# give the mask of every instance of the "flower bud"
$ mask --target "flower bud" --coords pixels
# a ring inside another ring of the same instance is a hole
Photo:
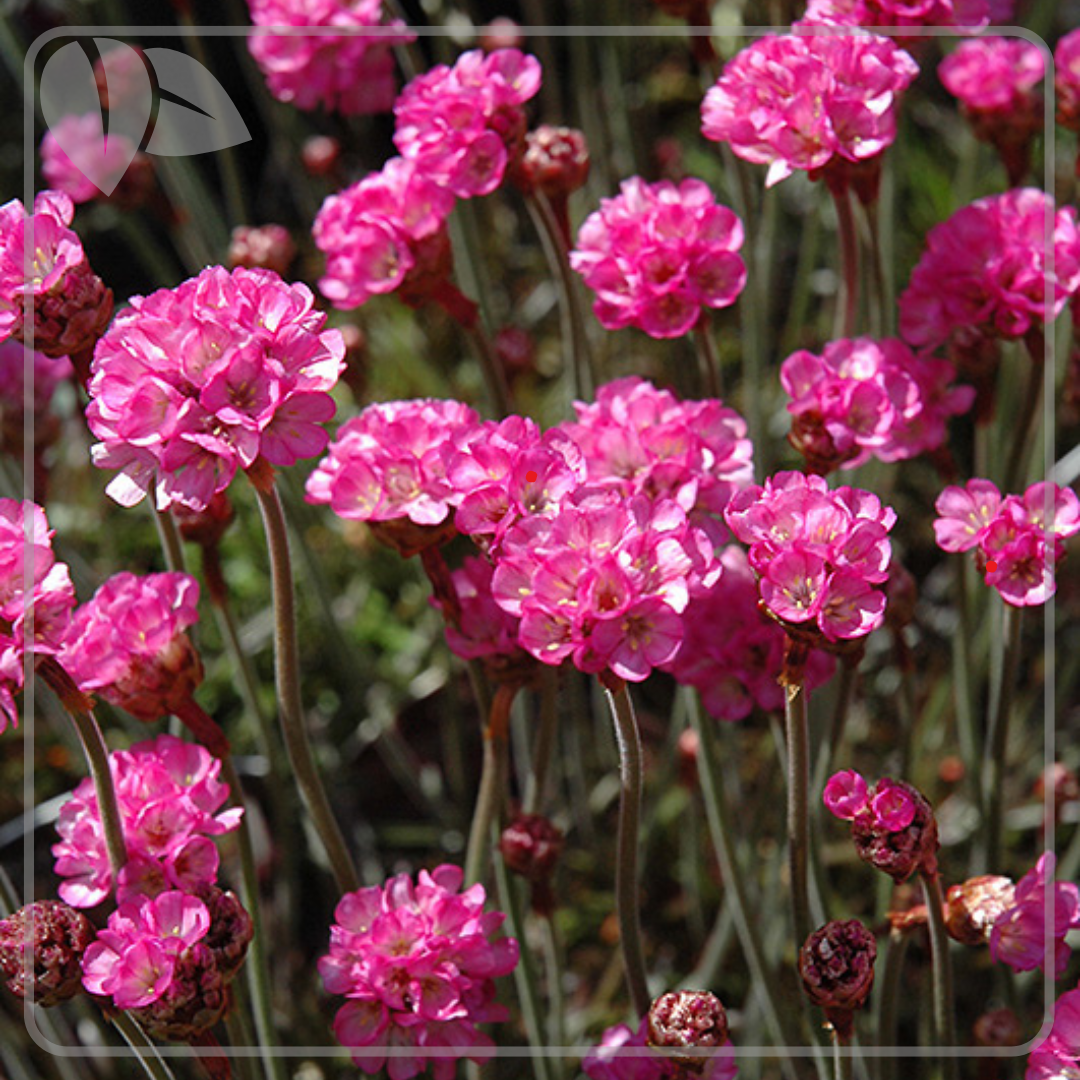
[[[196,889],[196,895],[206,904],[210,917],[210,928],[202,942],[210,949],[218,969],[227,981],[235,977],[244,960],[253,935],[253,924],[251,918],[235,894],[212,885],[203,885]]]
[[[525,37],[522,27],[513,20],[506,17],[497,17],[482,29],[479,41],[480,48],[487,52],[491,52],[498,49],[509,48],[519,49],[524,45]]]
[[[287,229],[274,223],[262,226],[238,226],[233,230],[228,255],[228,263],[231,268],[242,267],[249,269],[269,269],[283,277],[287,276],[288,270],[296,255],[296,247]]]
[[[976,1020],[973,1030],[976,1045],[988,1047],[1005,1047],[1019,1045],[1023,1040],[1023,1029],[1015,1012],[1010,1008],[1002,1007],[983,1014]]]
[[[982,875],[953,886],[948,890],[945,916],[946,928],[954,939],[966,945],[980,945],[988,942],[993,925],[1004,912],[1013,906],[1015,895],[1015,884],[1007,877],[992,875]]]
[[[235,510],[225,492],[217,492],[204,510],[195,511],[177,502],[170,510],[176,520],[182,539],[205,548],[218,545],[235,517]]]
[[[865,1004],[873,984],[877,945],[873,934],[858,920],[832,920],[811,934],[801,948],[798,964],[804,990],[812,1002],[824,1010],[838,1037],[846,1040],[852,1034],[854,1013]]]
[[[304,167],[309,175],[317,177],[327,176],[334,171],[340,159],[341,151],[340,143],[333,137],[322,135],[314,135],[305,140],[301,150],[301,159]]]
[[[536,346],[532,335],[520,327],[507,326],[498,330],[493,342],[497,356],[508,373],[512,375],[535,369]]]
[[[939,844],[936,822],[930,804],[919,791],[907,783],[883,777],[871,791],[868,803],[852,819],[852,838],[859,856],[866,862],[890,876],[899,884],[917,872],[929,875],[936,873]]]
[[[515,165],[514,180],[526,192],[541,192],[551,200],[561,200],[584,185],[588,177],[590,165],[589,151],[583,133],[576,129],[546,125],[542,125],[525,136],[525,150]]]
[[[113,293],[91,269],[85,257],[79,264],[68,269],[50,290],[35,295],[33,348],[49,357],[56,358],[67,355],[75,362],[78,354],[91,350],[107,327],[113,311]],[[15,336],[19,340],[24,340],[20,308]]]
[[[538,914],[549,916],[555,908],[555,898],[551,886],[551,879],[564,846],[564,834],[543,815],[519,814],[501,833],[499,848],[507,867],[513,872],[527,879],[533,885],[532,906]]]
[[[6,919],[0,920],[0,973],[7,978],[7,986],[17,997],[47,1007],[69,999],[82,991],[81,958],[96,935],[93,927],[85,916],[60,901],[44,900],[25,906]]]
[[[728,1038],[728,1023],[725,1008],[716,996],[708,992],[683,990],[664,994],[653,1001],[648,1014],[648,1028],[647,1045],[659,1049],[715,1049],[725,1045]],[[695,1075],[703,1075],[710,1060],[709,1055],[672,1055],[669,1059]]]

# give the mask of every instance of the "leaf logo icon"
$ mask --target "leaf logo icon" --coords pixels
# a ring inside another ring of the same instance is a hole
[[[145,135],[153,108],[154,94],[150,76],[135,50],[124,42],[108,38],[94,38],[101,56],[123,49],[132,54],[124,68],[125,87],[122,106],[108,111],[107,135],[89,58],[76,41],[60,48],[46,63],[40,81],[41,109],[50,132],[78,170],[106,196],[112,194],[133,159]],[[214,151],[252,139],[243,119],[219,82],[202,64],[180,51],[158,47],[145,50],[144,55],[153,68],[160,91],[157,119],[144,153],[161,156],[187,156]]]

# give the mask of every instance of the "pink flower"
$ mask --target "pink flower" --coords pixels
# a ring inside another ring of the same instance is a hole
[[[184,573],[160,573],[139,577],[127,572],[114,575],[74,614],[59,660],[83,691],[94,692],[147,722],[174,711],[192,694],[202,680],[202,667],[185,631],[197,621],[198,582]]]
[[[742,223],[732,211],[717,203],[705,182],[687,178],[677,187],[668,180],[649,185],[636,176],[621,183],[620,196],[601,201],[601,209],[589,216],[579,231],[576,250],[570,253],[571,264],[596,294],[594,313],[608,330],[634,325],[655,338],[678,337],[690,331],[705,309],[732,306],[746,283],[746,267],[738,253],[744,238]]]
[[[790,35],[761,37],[729,61],[716,85],[706,93],[702,108],[703,132],[708,139],[729,143],[734,153],[748,162],[770,165],[765,185],[773,185],[800,169],[814,173],[840,161],[861,162],[880,154],[895,140],[897,99],[919,72],[915,61],[889,39],[871,35]]]
[[[1054,52],[1055,68],[1055,90],[1059,123],[1073,131],[1080,130],[1080,29],[1076,29],[1062,37],[1058,42]]]
[[[1080,531],[1080,499],[1069,489],[1041,482],[1031,486],[1022,497],[1010,495],[1003,500],[996,487],[989,481],[974,479],[965,488],[947,487],[935,504],[940,517],[934,523],[938,545],[947,551],[958,552],[976,549],[976,564],[985,576],[985,583],[997,589],[1005,602],[1017,607],[1041,605],[1057,590],[1048,555],[1052,551],[1055,564],[1065,556],[1064,540]]]
[[[591,1080],[678,1080],[690,1073],[661,1051],[642,1050],[648,1046],[649,1021],[647,1015],[640,1022],[636,1033],[628,1025],[622,1024],[606,1029],[598,1046],[593,1047],[582,1061],[582,1069]],[[704,1080],[735,1080],[738,1074],[734,1049],[729,1042],[703,1061],[701,1075]]]
[[[307,111],[320,107],[348,116],[388,111],[393,105],[396,88],[392,46],[416,40],[399,19],[384,19],[382,0],[247,0],[254,26],[338,27],[355,32],[276,35],[257,32],[248,36],[248,46],[275,97]],[[366,35],[355,30],[381,27],[380,32]]]
[[[938,73],[945,88],[958,99],[966,109],[978,112],[997,112],[1002,113],[1029,111],[1033,101],[1039,102],[1030,92],[1045,76],[1045,64],[1042,52],[1028,41],[1015,38],[987,37],[962,43],[939,64]]]
[[[14,697],[23,686],[25,655],[54,655],[59,652],[75,600],[74,591],[66,564],[56,562],[51,545],[53,535],[43,510],[34,503],[0,498],[0,733],[6,728],[8,721],[17,725],[18,717]],[[32,582],[30,591],[25,590],[28,571]]]
[[[535,515],[521,519],[505,536],[497,558],[492,592],[502,609],[521,618],[520,641],[527,651],[544,663],[556,666],[568,657],[583,672],[598,673],[609,669],[624,680],[642,681],[653,669],[672,660],[683,642],[683,614],[691,596],[709,587],[719,577],[721,566],[705,533],[688,522],[685,512],[673,501],[652,502],[640,496],[627,500],[615,494],[586,487],[572,493],[548,516]]]
[[[153,487],[158,510],[178,503],[195,510],[205,509],[214,495],[224,490],[240,468],[249,470],[259,459],[279,467],[320,453],[329,439],[323,425],[336,411],[330,392],[344,367],[344,344],[340,331],[323,329],[327,316],[314,309],[314,297],[306,285],[288,284],[271,271],[236,269],[230,273],[220,266],[209,268],[174,289],[161,289],[147,297],[134,297],[100,342],[94,356],[87,421],[100,442],[92,450],[96,466],[121,469],[105,490],[123,506],[136,505]]]
[[[155,895],[169,888],[190,892],[217,879],[218,853],[210,837],[237,829],[243,811],[236,808],[218,812],[229,796],[229,787],[218,779],[222,764],[201,747],[166,734],[110,755],[110,765],[129,857],[120,882],[113,882],[93,783],[89,778],[83,780],[60,810],[57,828],[61,841],[52,847],[57,875],[67,879],[59,887],[60,896],[74,907],[93,907],[109,896],[115,885],[119,902],[136,895]]]
[[[792,400],[787,409],[794,417],[789,441],[807,458],[808,467],[824,475],[838,466],[847,469],[857,467],[873,456],[884,461],[903,460],[940,447],[946,439],[948,417],[968,410],[974,399],[974,388],[950,386],[955,373],[949,362],[917,358],[906,344],[896,339],[875,340],[864,338],[829,341],[820,356],[803,349],[786,358],[781,368],[781,383]]]
[[[379,173],[373,173],[343,191],[327,197],[316,217],[313,232],[316,244],[327,256],[327,271],[319,283],[320,291],[338,308],[352,309],[365,303],[373,296],[416,285],[425,277],[449,274],[451,257],[445,222],[455,202],[452,194],[432,180],[428,172],[404,158],[392,158]]]
[[[134,156],[136,148],[128,137],[122,134],[104,135],[100,109],[82,116],[66,115],[44,135],[40,147],[42,175],[51,188],[66,193],[74,203],[82,203],[101,197],[105,186],[120,180]],[[103,182],[100,187],[95,180]]]
[[[486,55],[479,49],[462,54],[452,68],[442,64],[417,77],[404,88],[395,106],[396,127],[394,141],[400,153],[415,164],[419,172],[459,197],[466,198],[491,193],[502,181],[508,166],[523,150],[526,122],[523,104],[537,94],[541,81],[541,69],[536,59],[515,49],[499,49]]]
[[[725,519],[737,538],[750,546],[749,561],[759,577],[760,596],[767,610],[790,629],[819,630],[830,643],[864,637],[883,623],[886,600],[883,586],[888,579],[891,548],[887,535],[897,516],[870,493],[846,487],[830,491],[823,478],[784,471],[767,480],[764,487],[753,486],[735,494],[725,511]]]
[[[1064,1080],[1080,1073],[1080,987],[1062,995],[1055,1004],[1053,1023],[1049,1035],[1033,1052],[1029,1060],[1024,1080]]]
[[[373,405],[341,426],[328,452],[307,481],[308,502],[328,504],[335,513],[348,520],[383,521],[406,519],[420,526],[434,526],[443,523],[461,498],[447,476],[447,464],[454,438],[479,426],[479,418],[471,408],[458,402],[427,399]]]
[[[827,782],[823,794],[823,801],[831,813],[842,820],[853,820],[857,814],[869,804],[868,788],[865,779],[854,770],[846,770],[835,773]]]
[[[1011,15],[1011,0],[942,0],[809,0],[807,11],[800,23],[804,25],[824,25],[881,27],[955,26],[969,32],[981,29],[989,23],[1009,22]],[[908,39],[900,38],[902,44]],[[921,40],[913,37],[912,42]]]
[[[504,1006],[495,1004],[495,978],[511,973],[518,961],[518,942],[496,935],[506,916],[498,912],[484,912],[485,890],[477,884],[462,892],[462,870],[446,864],[429,873],[421,869],[416,882],[403,873],[380,887],[365,888],[346,895],[337,906],[328,954],[318,964],[327,991],[350,999],[337,1011],[333,1027],[338,1040],[352,1051],[353,1061],[368,1075],[386,1068],[391,1080],[408,1080],[432,1063],[435,1080],[451,1080],[457,1067],[453,1057],[427,1057],[425,1046],[460,1048],[460,1056],[478,1059],[477,1050],[495,1045],[476,1025],[504,1020],[509,1015]],[[411,1055],[386,1057],[386,1046],[413,1048]]]
[[[758,610],[758,586],[744,550],[732,544],[719,555],[724,569],[718,581],[705,592],[692,598],[683,614],[684,634],[683,646],[666,668],[679,683],[695,687],[701,694],[704,707],[713,717],[732,721],[747,718],[755,706],[768,712],[782,709],[785,695],[779,681],[784,659],[785,633],[779,625]],[[812,650],[806,667],[805,686],[812,690],[828,681],[834,670],[834,658],[819,650]]]
[[[915,347],[935,349],[957,336],[977,331],[983,335],[1016,338],[1053,321],[1080,287],[1080,241],[1074,208],[1067,207],[1055,212],[1052,198],[1036,188],[1023,188],[977,200],[931,230],[926,249],[900,299],[900,327],[903,337]],[[1050,274],[1045,264],[1047,243],[1054,245],[1054,272]],[[1048,309],[1045,296],[1048,281],[1053,299]],[[1052,236],[1047,233],[1049,219],[1053,219]]]
[[[1026,971],[1045,967],[1049,935],[1053,942],[1054,976],[1059,979],[1068,965],[1071,950],[1064,940],[1069,931],[1080,927],[1080,891],[1075,884],[1054,883],[1055,855],[1047,851],[1017,885],[1013,905],[1000,915],[993,925],[990,936],[990,948],[993,959],[1007,964],[1017,971]],[[1048,908],[1051,921],[1047,925]]]

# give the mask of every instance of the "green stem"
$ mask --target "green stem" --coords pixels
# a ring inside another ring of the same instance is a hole
[[[719,399],[722,395],[722,383],[721,368],[711,330],[711,318],[705,311],[693,328],[693,338],[699,362],[701,377],[707,396]]]
[[[169,511],[154,510],[154,519],[165,560],[167,571],[172,572],[185,572],[185,561],[183,549],[176,522]]]
[[[833,1043],[834,1047],[835,1076],[837,1080],[851,1080],[853,1057],[849,1040],[843,1039],[834,1033]]]
[[[855,330],[858,307],[858,250],[857,235],[850,193],[846,190],[833,185],[828,185],[836,209],[841,258],[841,293],[834,320],[833,339],[851,338]]]
[[[944,901],[939,874],[923,874],[922,878],[929,919],[930,944],[932,971],[934,1015],[937,1042],[939,1046],[950,1049],[956,1047],[955,1014],[951,961],[949,953],[949,938],[945,925],[943,909]],[[956,1080],[958,1073],[958,1061],[954,1055],[946,1054],[943,1058],[943,1070],[946,1080]]]
[[[517,688],[504,683],[497,688],[492,699],[491,710],[483,731],[483,758],[480,784],[465,855],[464,876],[466,887],[482,881],[486,874],[492,845],[492,830],[497,824],[501,808],[504,785],[501,781],[502,765],[502,747],[507,737],[509,713]]]
[[[527,780],[523,808],[526,814],[541,813],[546,803],[550,766],[557,740],[559,715],[558,702],[558,678],[557,669],[545,666],[541,681],[540,696],[539,723],[532,754],[532,768]]]
[[[796,943],[800,946],[811,933],[808,878],[809,836],[809,755],[807,709],[807,693],[804,683],[787,686],[785,693],[785,722],[787,749],[788,783],[787,788],[787,822],[794,931]]]
[[[288,754],[302,795],[315,828],[324,845],[339,891],[343,893],[359,890],[360,882],[334,815],[314,761],[305,725],[300,687],[300,676],[294,590],[287,532],[282,506],[275,486],[271,478],[266,484],[253,482],[265,528],[271,567],[275,630],[275,673],[280,720]]]
[[[877,1000],[876,1027],[879,1047],[897,1046],[899,1001],[904,961],[910,939],[909,935],[895,929],[890,931],[886,947],[880,989]],[[878,1057],[877,1080],[892,1080],[895,1076],[895,1057]]]
[[[957,631],[952,635],[953,681],[958,741],[972,795],[978,807],[984,809],[982,788],[978,781],[980,757],[975,730],[971,648],[973,635],[968,584],[968,559],[956,559],[956,598],[958,622]]]
[[[638,894],[638,841],[643,782],[642,767],[642,749],[636,717],[626,684],[620,680],[613,688],[604,686],[615,729],[620,761],[620,794],[616,874],[616,900],[620,933],[620,940],[634,1013],[639,1018],[645,1016],[651,1004],[641,934]]]
[[[1003,787],[1007,762],[1009,725],[1021,650],[1022,609],[1004,603],[1003,632],[1006,642],[1003,661],[998,670],[997,686],[993,698],[996,706],[988,723],[986,765],[984,771],[984,801],[986,808],[986,873],[994,872],[1001,854],[1003,822]]]
[[[564,1019],[565,1003],[563,991],[562,976],[565,969],[564,956],[554,914],[540,920],[543,944],[549,1020],[548,1025],[548,1037],[551,1045],[557,1046],[565,1045]]]
[[[173,1073],[134,1020],[124,1010],[109,1014],[109,1019],[131,1049],[134,1055],[151,1080],[175,1080]]]

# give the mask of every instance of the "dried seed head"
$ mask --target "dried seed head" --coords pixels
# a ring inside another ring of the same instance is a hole
[[[801,948],[799,956],[799,970],[805,992],[813,1002],[824,1010],[828,1019],[841,1039],[850,1036],[853,1026],[854,1012],[865,1004],[873,984],[877,945],[873,934],[858,920],[833,920],[811,934]]]
[[[82,991],[81,957],[96,935],[93,927],[85,916],[60,901],[44,900],[25,906],[6,919],[0,920],[0,973],[7,978],[7,986],[17,997],[45,1006],[51,1006],[68,999]]]
[[[726,1044],[728,1037],[728,1023],[725,1008],[716,996],[708,992],[684,990],[666,993],[653,1001],[648,1014],[648,1045],[658,1049],[716,1049]],[[708,1055],[672,1055],[671,1060],[693,1075],[703,1075],[710,1060]]]

